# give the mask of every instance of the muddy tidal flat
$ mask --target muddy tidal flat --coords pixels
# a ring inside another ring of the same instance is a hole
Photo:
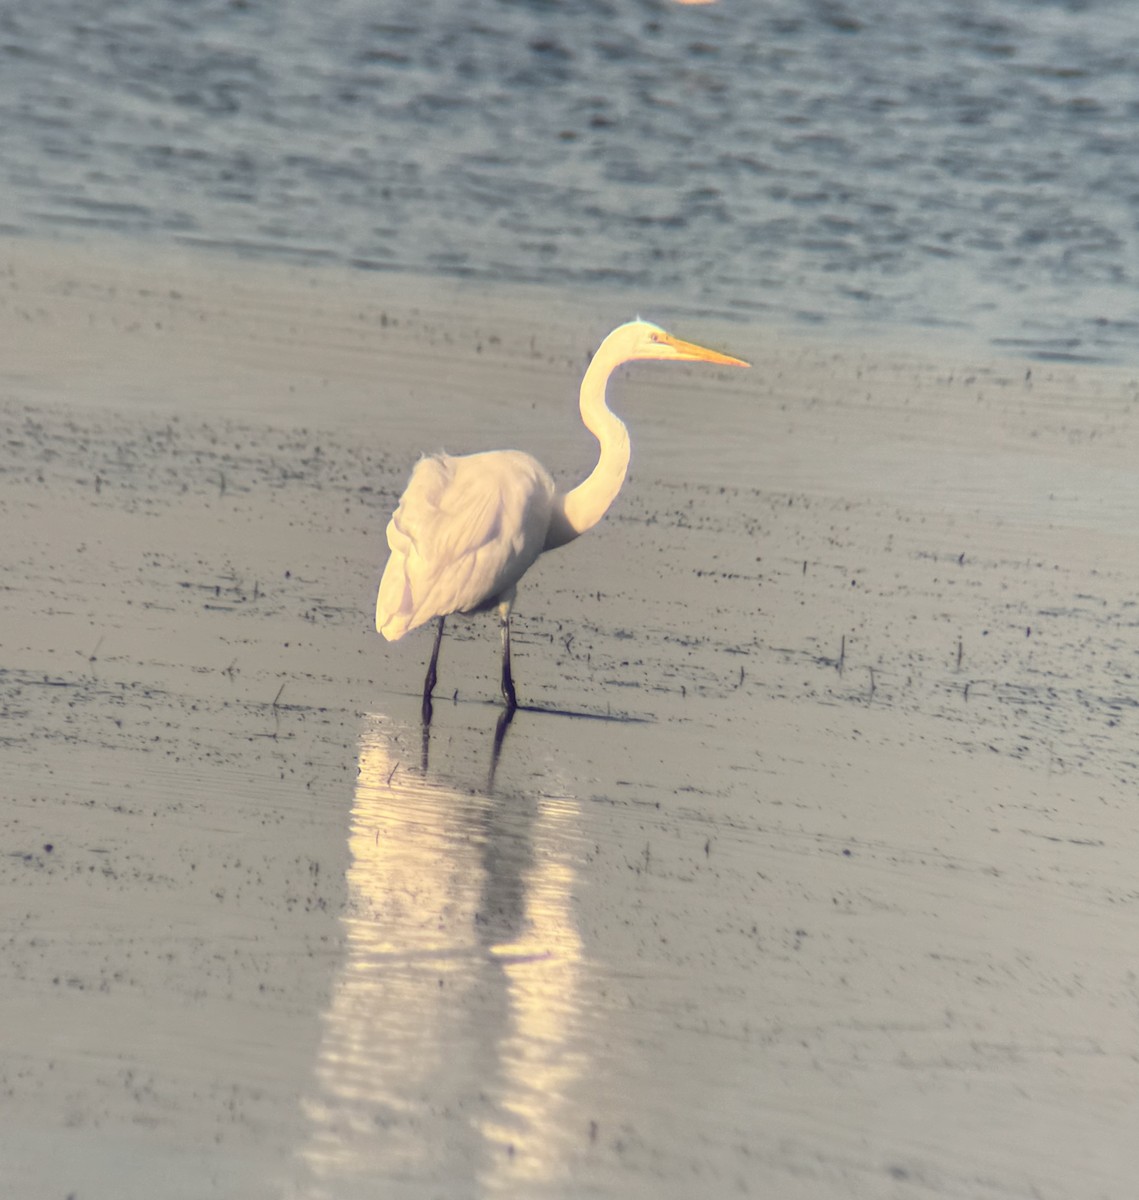
[[[1139,1150],[1139,383],[1135,371],[991,360],[946,347],[787,340],[759,327],[644,316],[753,361],[751,371],[656,365],[627,370],[610,391],[634,441],[632,476],[601,527],[537,564],[520,589],[513,634],[519,710],[494,765],[498,634],[486,616],[448,626],[431,729],[421,728],[418,697],[430,633],[388,645],[371,628],[387,518],[419,452],[514,447],[535,452],[566,485],[589,471],[593,444],[576,417],[576,389],[590,349],[631,311],[437,281],[0,242],[0,1193],[29,1200],[431,1197],[1119,1198],[1134,1196]]]

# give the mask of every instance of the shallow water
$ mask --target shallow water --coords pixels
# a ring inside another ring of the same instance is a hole
[[[741,1193],[786,1197],[1126,1197],[1135,1177],[1135,822],[1135,535],[1121,517],[1139,494],[1135,384],[1122,373],[1057,367],[968,375],[781,343],[767,355],[771,373],[704,372],[715,427],[678,442],[695,368],[622,380],[621,402],[654,418],[636,422],[637,468],[608,519],[574,546],[539,560],[518,597],[514,672],[524,701],[597,719],[524,709],[507,730],[492,781],[498,645],[488,619],[452,622],[428,739],[418,717],[426,635],[387,646],[369,628],[384,524],[425,425],[439,425],[429,386],[440,328],[456,334],[472,429],[508,421],[521,445],[550,435],[551,465],[572,457],[542,407],[514,403],[537,369],[528,339],[475,349],[495,313],[365,323],[356,349],[355,298],[316,280],[204,303],[200,279],[181,277],[155,322],[155,281],[125,278],[90,302],[80,280],[35,295],[23,270],[12,281],[26,343],[100,319],[91,340],[65,339],[92,404],[6,400],[0,408],[4,761],[0,1071],[12,1111],[0,1128],[0,1179],[13,1195],[353,1200],[357,1197],[676,1197]],[[192,408],[197,377],[117,410],[106,399],[126,377],[142,392],[185,359],[249,385],[252,417]],[[258,406],[299,379],[289,332],[314,307],[303,385],[327,401],[308,425],[265,418]],[[359,404],[355,364],[391,363],[378,388],[395,421],[383,430],[347,418],[326,372]],[[1075,484],[1054,499],[1041,491],[1050,469]]]
[[[690,7],[660,3],[539,3],[339,0],[333,4],[151,0],[125,7],[106,0],[44,0],[0,15],[0,230],[91,237],[110,231],[263,256],[571,286],[630,288],[647,315],[664,305],[779,324],[801,321],[843,335],[865,327],[951,329],[995,347],[1036,356],[1135,362],[1139,322],[1139,32],[1129,0],[1058,2],[885,0]]]

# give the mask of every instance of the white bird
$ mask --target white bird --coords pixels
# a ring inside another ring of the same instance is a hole
[[[453,613],[470,614],[497,608],[502,634],[502,691],[508,713],[518,706],[511,672],[509,620],[518,582],[542,552],[562,546],[596,525],[616,498],[625,478],[631,452],[626,425],[606,406],[606,384],[615,367],[633,360],[697,361],[748,367],[747,362],[676,338],[654,325],[639,319],[619,326],[605,338],[587,369],[580,388],[580,413],[585,426],[600,443],[599,461],[588,478],[567,493],[559,493],[550,474],[535,458],[521,451],[499,450],[462,456],[428,455],[419,460],[386,530],[391,553],[378,588],[376,630],[391,642],[437,617],[439,622],[424,685],[423,707],[428,720],[445,617]]]

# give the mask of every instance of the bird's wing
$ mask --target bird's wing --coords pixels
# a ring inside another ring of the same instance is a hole
[[[437,616],[480,609],[515,584],[542,550],[549,522],[554,488],[552,479],[536,460],[520,452],[504,451],[458,457],[438,455],[423,458],[417,465],[386,531],[391,554],[380,584],[376,617],[377,630],[391,641]]]

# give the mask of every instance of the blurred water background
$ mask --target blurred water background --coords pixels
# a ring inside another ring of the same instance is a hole
[[[730,0],[699,8],[653,0],[39,0],[0,3],[0,232],[12,235],[151,238],[276,259],[593,288],[626,287],[677,307],[771,324],[805,323],[842,336],[869,329],[966,336],[1002,352],[1093,361],[1139,362],[1139,11],[1132,0]]]

